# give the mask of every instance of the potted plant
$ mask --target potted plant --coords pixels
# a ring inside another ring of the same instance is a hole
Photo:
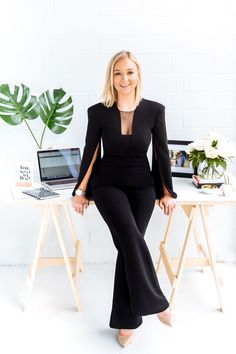
[[[8,84],[2,84],[0,87],[0,117],[7,123],[11,125],[17,125],[24,123],[29,131],[39,149],[43,148],[43,141],[46,129],[49,128],[54,134],[61,134],[66,130],[72,120],[73,112],[72,96],[63,101],[63,99],[66,93],[62,88],[53,90],[52,95],[48,90],[42,93],[38,98],[30,94],[30,89],[22,83],[20,87],[15,84],[12,93]],[[38,118],[39,116],[41,118],[43,125],[41,136],[38,141],[30,126],[30,121]]]
[[[227,167],[227,162],[236,156],[236,152],[235,145],[230,139],[224,137],[217,133],[211,132],[205,137],[196,140],[188,145],[189,157],[189,161],[192,161],[193,168],[197,169],[197,173],[201,178],[212,179],[217,179],[222,177]]]

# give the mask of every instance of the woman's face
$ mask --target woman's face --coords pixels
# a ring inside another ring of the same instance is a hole
[[[127,58],[123,59],[118,60],[114,66],[113,73],[113,80],[114,86],[117,91],[118,94],[125,95],[129,95],[133,93],[134,93],[136,87],[139,79],[137,67],[135,63],[131,60]]]

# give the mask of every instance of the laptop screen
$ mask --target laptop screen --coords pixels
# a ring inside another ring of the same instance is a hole
[[[42,182],[44,181],[64,179],[77,178],[79,174],[80,166],[81,162],[80,149],[78,148],[64,148],[66,149],[44,150],[37,151],[38,160],[39,166],[40,178]]]

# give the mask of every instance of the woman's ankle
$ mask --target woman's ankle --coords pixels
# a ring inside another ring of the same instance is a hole
[[[133,333],[133,329],[120,329],[120,335],[129,335]]]
[[[168,308],[161,312],[157,313],[158,317],[161,317],[169,315],[171,311],[169,306]]]

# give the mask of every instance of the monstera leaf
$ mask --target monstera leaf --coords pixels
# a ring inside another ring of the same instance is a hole
[[[40,95],[39,100],[34,96],[31,96],[29,88],[21,83],[21,87],[14,85],[13,93],[11,92],[8,84],[2,84],[0,87],[0,117],[7,123],[11,125],[18,125],[24,121],[39,149],[42,148],[42,144],[46,128],[48,127],[54,134],[61,134],[66,130],[72,119],[73,109],[72,98],[70,97],[63,102],[62,101],[66,93],[62,88],[53,90],[53,96],[51,96],[49,90]],[[43,130],[39,144],[28,123],[28,120],[36,119],[39,115],[44,123]]]
[[[20,90],[20,87],[15,85],[14,87],[14,91],[12,94],[8,84],[4,84],[0,86],[0,93],[3,97],[0,96],[0,117],[7,123],[11,125],[16,125],[20,124],[23,120],[32,120],[37,118],[39,114],[39,108],[36,96],[30,96],[30,92],[29,88],[22,84],[21,85],[22,90]],[[22,94],[19,92],[22,91]]]
[[[53,89],[53,96],[51,96],[49,90],[40,95],[39,99],[40,109],[40,116],[45,125],[40,144],[41,146],[46,127],[48,127],[53,133],[57,134],[61,134],[66,130],[72,119],[73,111],[72,98],[70,97],[62,103],[62,100],[66,93],[62,88],[58,89]]]
[[[36,96],[30,96],[30,91],[28,87],[22,84],[21,85],[21,90],[19,86],[14,85],[14,91],[12,94],[8,84],[2,84],[0,87],[0,117],[7,123],[11,125],[18,125],[24,121],[26,124],[37,145],[39,145],[33,134],[26,120],[32,120],[37,118],[39,114],[39,107]]]

